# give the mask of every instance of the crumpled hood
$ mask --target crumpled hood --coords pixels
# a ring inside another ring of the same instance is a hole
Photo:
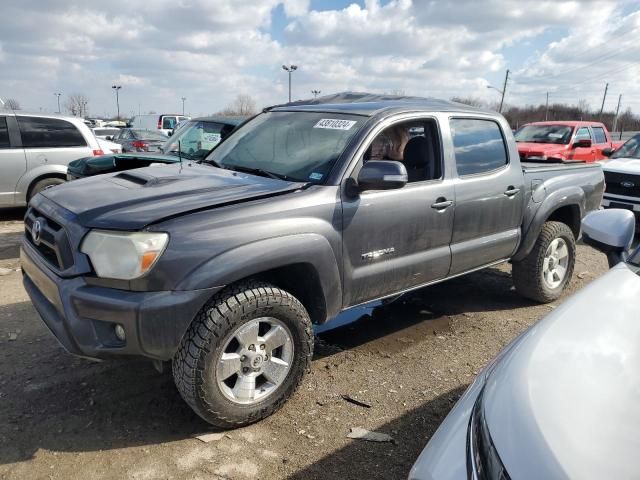
[[[638,175],[640,175],[640,159],[634,158],[621,158],[619,159],[613,159],[603,162],[603,170],[608,171]]]
[[[207,209],[281,194],[299,189],[303,184],[255,176],[202,165],[184,163],[158,167],[150,167],[76,180],[41,192],[45,197],[77,215],[80,222],[84,227],[129,230],[136,230],[164,219],[192,211]]]
[[[640,420],[640,277],[624,264],[620,264],[561,305],[526,333],[496,365],[486,380],[483,404],[488,427],[495,446],[511,478],[526,479],[578,478],[582,479],[623,478],[638,478],[637,454],[640,444],[637,428]]]
[[[517,144],[518,151],[520,155],[533,156],[551,156],[554,154],[560,154],[566,152],[569,145],[559,144],[532,143],[522,142]]]

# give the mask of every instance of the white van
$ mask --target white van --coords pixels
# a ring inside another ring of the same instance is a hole
[[[42,190],[64,182],[66,178],[67,163],[83,157],[103,155],[103,150],[94,134],[81,118],[39,113],[33,114],[21,111],[0,111],[0,207],[24,206],[32,196]]]
[[[147,130],[159,130],[167,136],[171,135],[177,124],[191,117],[173,114],[147,114],[143,115],[138,115],[133,117],[130,122],[131,128]]]

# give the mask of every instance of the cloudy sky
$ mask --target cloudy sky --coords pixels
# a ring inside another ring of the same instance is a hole
[[[114,83],[122,86],[120,97],[122,114],[181,111],[181,97],[187,97],[185,112],[195,115],[219,111],[239,93],[251,94],[260,106],[287,101],[287,74],[281,68],[282,63],[299,65],[293,76],[293,99],[308,98],[313,88],[328,93],[345,90],[384,92],[440,97],[471,96],[494,102],[501,95],[486,85],[502,88],[506,68],[512,71],[505,100],[509,104],[544,103],[547,91],[551,100],[573,104],[585,98],[593,109],[599,109],[606,82],[609,86],[605,109],[614,111],[620,93],[623,107],[640,113],[640,0],[599,1],[527,0],[391,0],[369,0],[354,2],[335,0],[115,0],[2,0],[0,27],[0,98],[16,98],[25,110],[56,111],[56,91],[66,95],[80,93],[88,96],[91,115],[115,115]]]

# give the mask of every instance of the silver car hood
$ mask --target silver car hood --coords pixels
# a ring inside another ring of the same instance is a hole
[[[524,479],[578,478],[582,479],[625,478],[638,478],[640,471],[638,463],[640,412],[640,277],[625,264],[620,264],[564,303],[526,333],[514,347],[498,363],[487,378],[483,401],[488,428],[497,450],[511,478]]]

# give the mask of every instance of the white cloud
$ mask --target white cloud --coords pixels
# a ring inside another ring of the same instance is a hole
[[[186,108],[196,114],[216,112],[242,91],[255,96],[260,104],[278,103],[286,99],[287,79],[279,65],[291,62],[300,66],[293,76],[293,98],[306,98],[314,88],[328,93],[346,89],[392,92],[443,97],[470,95],[494,100],[496,93],[486,89],[488,83],[499,83],[506,67],[514,72],[507,90],[507,102],[540,102],[547,90],[567,101],[583,97],[593,104],[608,80],[612,92],[623,92],[628,101],[640,106],[640,91],[634,79],[638,77],[640,15],[631,1],[465,0],[393,0],[386,2],[367,0],[335,9],[311,10],[309,0],[162,0],[146,3],[115,0],[98,4],[76,0],[57,0],[55,8],[44,0],[4,0],[2,17],[13,19],[0,28],[0,96],[12,96],[29,108],[54,108],[51,91],[87,94],[93,114],[110,113],[116,107],[110,86],[116,81],[123,85],[120,104],[130,112],[176,110],[182,96],[188,97]],[[552,43],[539,43],[551,31]],[[285,13],[277,23],[272,20],[278,11]]]

